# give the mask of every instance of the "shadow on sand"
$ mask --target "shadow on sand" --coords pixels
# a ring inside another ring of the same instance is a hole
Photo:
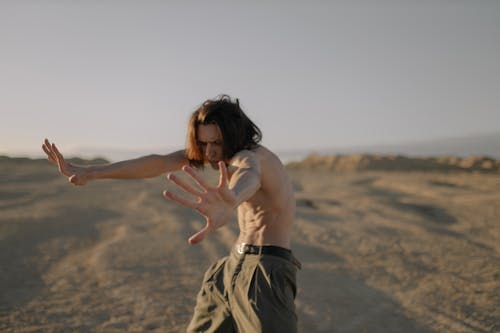
[[[405,315],[404,310],[397,302],[384,293],[369,286],[362,281],[356,278],[352,272],[340,267],[343,259],[318,247],[306,245],[302,243],[296,243],[294,247],[297,256],[303,263],[303,269],[298,272],[298,281],[299,289],[297,301],[297,311],[299,318],[299,332],[320,332],[351,333],[366,332],[374,333],[401,332],[402,328],[409,333],[430,333],[434,331],[423,326]]]
[[[56,215],[50,218],[8,220],[3,222],[2,240],[0,244],[0,260],[1,264],[0,285],[0,308],[2,312],[17,307],[21,307],[35,297],[44,286],[41,276],[49,267],[67,254],[68,246],[74,247],[90,245],[96,242],[99,236],[96,225],[105,220],[118,217],[118,214],[110,210],[100,209],[88,210],[76,207],[60,208]],[[51,246],[50,251],[44,254],[42,246]],[[64,242],[71,240],[77,243],[70,245]]]

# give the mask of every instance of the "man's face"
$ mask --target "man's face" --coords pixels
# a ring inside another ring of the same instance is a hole
[[[202,125],[198,125],[197,138],[197,142],[198,146],[202,149],[204,155],[205,161],[211,164],[214,169],[218,169],[218,162],[224,159],[223,150],[223,146],[222,135],[220,130],[218,126],[214,124],[209,124],[205,125],[201,124]]]

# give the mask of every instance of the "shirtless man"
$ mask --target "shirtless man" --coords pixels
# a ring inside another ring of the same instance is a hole
[[[219,260],[206,271],[188,332],[297,332],[297,322],[294,301],[296,293],[296,271],[301,265],[292,255],[290,242],[292,225],[295,214],[295,202],[292,186],[280,160],[270,151],[259,144],[262,135],[259,129],[242,111],[237,100],[233,102],[229,96],[223,95],[215,99],[206,101],[192,114],[188,126],[188,136],[186,149],[166,155],[152,155],[105,165],[82,167],[66,162],[54,144],[45,139],[43,148],[49,159],[74,185],[83,185],[89,181],[99,179],[126,179],[155,177],[168,172],[168,179],[190,195],[195,197],[195,201],[165,190],[164,196],[196,211],[205,217],[206,226],[188,239],[190,244],[201,242],[208,234],[228,223],[236,208],[240,233],[236,244],[229,255]],[[217,186],[211,186],[202,179],[196,169],[202,169],[206,163],[219,170],[220,178]],[[171,173],[181,169],[189,175],[198,186],[184,181]]]

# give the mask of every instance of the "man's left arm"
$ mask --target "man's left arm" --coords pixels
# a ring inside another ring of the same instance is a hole
[[[248,200],[258,191],[261,186],[261,169],[260,162],[255,153],[247,150],[245,150],[234,156],[229,165],[229,172],[232,174],[229,183],[229,189],[233,194],[237,205]]]

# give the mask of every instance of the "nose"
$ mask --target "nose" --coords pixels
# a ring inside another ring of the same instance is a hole
[[[214,150],[212,144],[208,143],[207,144],[205,149],[205,153],[206,157],[210,159],[212,156],[213,158]]]

